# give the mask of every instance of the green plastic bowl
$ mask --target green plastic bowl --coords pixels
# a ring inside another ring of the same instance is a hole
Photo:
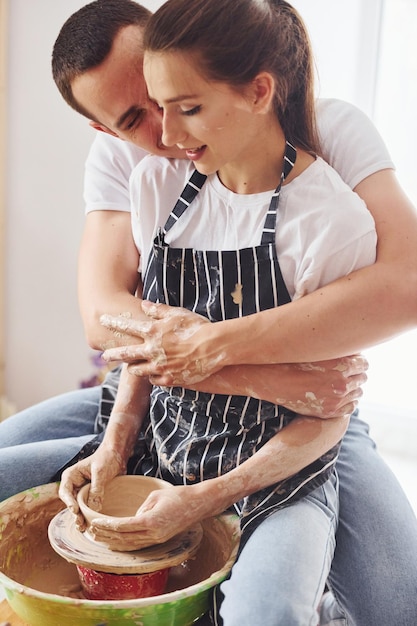
[[[207,612],[210,593],[213,587],[225,579],[236,558],[239,542],[239,524],[237,516],[226,514],[205,521],[203,538],[196,556],[178,568],[165,594],[148,598],[118,601],[87,600],[82,597],[71,597],[71,586],[74,590],[79,582],[75,565],[65,561],[50,547],[47,531],[49,522],[64,506],[58,496],[58,483],[51,483],[18,494],[0,503],[0,583],[4,588],[6,599],[15,613],[31,626],[135,626],[188,626]],[[62,587],[56,590],[58,571],[63,578]]]

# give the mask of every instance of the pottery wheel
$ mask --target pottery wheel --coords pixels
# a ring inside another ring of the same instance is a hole
[[[173,537],[165,543],[152,546],[137,551],[123,552],[112,551],[103,544],[90,538],[88,534],[80,532],[76,527],[74,515],[68,509],[64,509],[51,520],[48,529],[48,535],[52,548],[61,556],[69,562],[107,573],[134,574],[147,573],[178,565],[195,554],[203,536],[203,530],[200,523],[190,529]]]

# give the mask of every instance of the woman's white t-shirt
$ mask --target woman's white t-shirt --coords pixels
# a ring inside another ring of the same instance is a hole
[[[281,189],[277,218],[276,246],[282,274],[290,295],[294,300],[357,269],[374,263],[376,256],[376,233],[373,219],[361,198],[344,183],[336,171],[321,158],[317,158],[308,168]],[[260,245],[266,213],[274,190],[256,194],[237,194],[224,187],[217,174],[208,177],[200,192],[165,237],[166,243],[173,247],[207,250],[233,250]],[[148,155],[135,167],[130,180],[130,195],[132,202],[132,233],[141,258],[139,269],[143,274],[154,238],[159,228],[164,226],[176,201],[195,168],[192,162]]]

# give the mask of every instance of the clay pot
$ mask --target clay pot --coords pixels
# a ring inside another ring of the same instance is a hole
[[[84,485],[79,491],[77,497],[78,504],[87,524],[87,532],[92,520],[97,518],[128,517],[134,516],[136,512],[152,491],[159,489],[173,488],[172,484],[156,478],[137,475],[123,475],[115,478],[106,485],[104,495],[101,511],[99,513],[87,505],[90,484]]]
[[[85,596],[92,600],[123,600],[156,596],[164,593],[171,565],[179,564],[193,554],[201,541],[202,533],[201,527],[182,536],[155,547],[142,550],[123,553],[109,550],[105,541],[96,542],[88,531],[93,519],[101,518],[110,520],[134,516],[136,512],[152,491],[162,489],[174,489],[173,485],[160,479],[138,475],[123,475],[115,478],[106,485],[102,506],[100,513],[87,506],[90,484],[84,485],[78,493],[77,499],[87,524],[86,536],[96,545],[87,544],[82,536],[72,533],[79,554],[66,554],[62,551],[54,531],[50,529],[50,538],[53,547],[57,548],[59,553],[76,563]],[[68,537],[72,528],[67,528]]]

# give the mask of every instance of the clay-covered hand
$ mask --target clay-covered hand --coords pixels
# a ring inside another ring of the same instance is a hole
[[[87,483],[91,482],[90,490],[87,505],[94,510],[101,511],[103,495],[105,486],[110,480],[119,475],[126,473],[126,466],[120,455],[102,443],[96,451],[90,456],[80,461],[63,472],[59,489],[59,497],[76,516],[76,526],[81,532],[85,530],[86,525],[85,520],[80,511],[77,499],[77,494],[81,487]]]
[[[151,493],[133,517],[108,520],[100,519],[92,520],[89,530],[96,540],[105,542],[111,549],[121,551],[131,551],[162,543],[191,527],[206,518],[222,512],[227,506],[217,503],[217,507],[204,493],[204,484],[200,484],[185,486],[175,486],[171,489],[156,490]]]
[[[309,363],[283,365],[281,374],[283,378],[288,375],[291,380],[285,385],[286,393],[274,398],[274,402],[303,415],[324,418],[335,418],[351,415],[356,408],[359,400],[363,394],[362,385],[367,382],[368,361],[362,355],[353,355],[338,359]],[[265,384],[268,384],[269,380],[265,377]]]
[[[143,339],[143,344],[106,350],[103,354],[104,361],[122,361],[129,364],[129,372],[149,379],[153,384],[164,385],[184,385],[199,382],[222,368],[223,355],[204,342],[204,328],[211,323],[206,318],[180,307],[175,307],[143,301],[142,307],[148,318],[147,323],[121,317],[101,316],[101,323],[105,326]]]

